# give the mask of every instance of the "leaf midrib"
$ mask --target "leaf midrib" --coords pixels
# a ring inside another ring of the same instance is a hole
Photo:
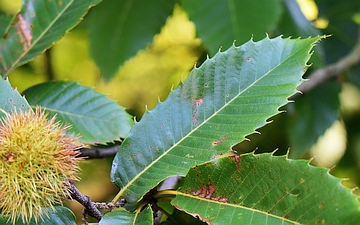
[[[266,216],[271,217],[284,221],[294,224],[301,224],[299,223],[285,218],[274,214],[270,214],[266,212],[256,209],[240,205],[223,202],[220,202],[209,199],[203,198],[197,197],[199,196],[194,196],[190,194],[187,194],[179,191],[175,191],[178,193],[175,195],[180,196],[182,196],[187,198],[194,199],[206,202],[213,203],[230,207],[243,209],[244,210],[251,211],[257,213],[262,214]]]
[[[286,61],[296,54],[301,51],[302,48],[301,48],[294,52],[286,58],[284,59],[274,67],[262,76],[257,79],[250,85],[244,89],[235,96],[228,102],[218,109],[214,114],[210,116],[206,119],[194,129],[192,130],[182,138],[166,151],[147,166],[126,184],[120,191],[117,195],[118,196],[122,196],[125,191],[143,174],[156,163],[161,160],[163,156],[167,155],[173,149],[176,147],[183,141],[205,124],[211,119],[215,116],[226,107],[232,103],[240,95],[246,91],[263,78],[268,74],[273,71],[281,65]],[[200,67],[199,68],[195,68],[195,69],[199,69]]]

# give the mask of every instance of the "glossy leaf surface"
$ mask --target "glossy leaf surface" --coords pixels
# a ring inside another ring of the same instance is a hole
[[[272,39],[267,38],[257,42],[250,41],[239,47],[232,47],[226,51],[217,53],[213,58],[207,60],[198,68],[194,68],[187,79],[175,90],[171,92],[167,100],[158,104],[154,110],[146,112],[140,122],[135,124],[127,138],[122,144],[114,159],[111,174],[111,180],[122,189],[116,198],[123,197],[130,203],[135,202],[164,179],[171,176],[184,176],[192,166],[215,158],[220,154],[230,151],[233,145],[243,140],[256,129],[266,124],[266,119],[278,113],[278,108],[287,103],[287,98],[296,92],[297,85],[301,83],[303,74],[306,69],[306,63],[310,57],[309,51],[321,37],[294,40],[278,38]]]
[[[17,222],[16,220],[16,225],[68,225],[76,225],[75,216],[70,209],[67,208],[62,206],[58,206],[54,207],[55,211],[53,209],[47,208],[45,209],[47,212],[48,217],[44,215],[43,220],[39,219],[37,223],[33,218],[29,223],[23,223],[21,219],[20,218]],[[7,222],[7,218],[1,217],[0,218],[0,224],[5,225],[13,225],[13,223],[9,222]]]
[[[24,64],[38,55],[50,47],[53,43],[59,39],[68,31],[80,22],[81,18],[85,15],[90,7],[100,2],[102,0],[63,0],[43,1],[23,0],[22,7],[20,13],[16,15],[16,17],[9,29],[5,37],[0,40],[0,74],[5,77],[18,66]]]
[[[199,216],[203,220],[212,224],[221,224],[223,220],[230,224],[357,224],[360,220],[359,202],[351,190],[341,184],[342,180],[331,175],[327,169],[314,167],[305,160],[291,160],[284,156],[273,156],[269,154],[262,154],[256,155],[252,154],[222,158],[192,168],[185,179],[184,185],[180,188],[180,192],[172,202],[178,208],[190,214]]]
[[[32,107],[39,105],[46,108],[46,112],[51,116],[57,115],[57,120],[73,125],[70,130],[74,135],[81,134],[80,140],[87,143],[96,144],[111,142],[127,135],[132,126],[133,121],[129,114],[120,106],[115,102],[109,99],[105,95],[95,92],[92,88],[81,86],[75,82],[70,82],[60,81],[58,82],[49,82],[37,85],[28,89],[24,93],[29,102]]]
[[[145,209],[140,212],[138,212],[138,211],[134,213],[126,211],[122,211],[122,210],[110,212],[105,214],[99,223],[99,225],[126,225],[130,224],[137,225],[152,225],[154,224],[153,219],[153,212],[152,210],[148,205]]]
[[[26,99],[22,96],[21,96],[17,90],[13,88],[7,79],[5,81],[1,76],[0,78],[0,118],[1,118],[6,114],[3,112],[9,113],[13,112],[15,110],[18,112],[22,111],[26,111],[30,109],[32,109],[31,108]]]

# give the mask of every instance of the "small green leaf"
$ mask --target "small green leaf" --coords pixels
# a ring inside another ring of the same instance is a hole
[[[253,36],[258,40],[264,37],[266,33],[269,29],[273,28],[280,17],[282,9],[282,2],[279,0],[253,1],[245,0],[229,1],[207,0],[183,0],[183,8],[188,13],[190,20],[195,23],[197,35],[201,38],[206,48],[208,48],[211,54],[212,55],[217,52],[221,45],[226,50],[235,39],[237,43],[242,44]]]
[[[4,80],[0,75],[0,118],[1,118],[5,115],[5,111],[7,113],[11,113],[15,110],[18,112],[23,111],[23,112],[28,110],[32,108],[30,106],[29,104],[25,98],[21,96],[17,90],[12,87],[7,78]]]
[[[54,207],[55,211],[53,209],[47,208],[43,209],[47,211],[47,216],[45,215],[43,216],[43,220],[39,219],[38,223],[33,219],[28,223],[23,223],[20,217],[16,222],[16,225],[68,225],[76,225],[75,215],[73,214],[71,210],[65,207],[61,206],[58,206]],[[7,221],[9,220],[5,217],[0,217],[0,224],[3,225],[14,225],[10,222]]]
[[[110,212],[105,214],[101,220],[100,219],[99,225],[127,225],[131,224],[136,225],[152,225],[154,224],[153,217],[153,213],[152,209],[148,206],[143,210],[141,212],[137,211],[134,213],[123,210],[116,211]]]
[[[183,185],[172,202],[175,207],[193,215],[198,215],[204,221],[214,224],[221,224],[224,220],[229,224],[345,224],[357,224],[360,220],[360,203],[352,191],[341,184],[342,180],[331,175],[327,169],[311,166],[307,160],[292,160],[284,156],[274,156],[270,153],[256,155],[252,153],[239,156],[224,157],[192,168],[186,177]]]
[[[130,115],[120,106],[115,102],[108,99],[105,95],[95,92],[92,88],[81,86],[75,82],[57,81],[59,82],[49,82],[40,84],[30,88],[24,92],[25,95],[32,107],[39,105],[45,108],[50,117],[56,115],[59,121],[68,123],[72,125],[70,131],[81,136],[80,140],[86,143],[95,144],[104,144],[107,142],[111,142],[127,135],[133,125],[133,121]]]
[[[121,190],[114,200],[121,196],[125,198],[128,203],[134,203],[148,191],[157,185],[168,176],[184,176],[192,166],[212,159],[218,155],[230,151],[232,146],[245,139],[245,137],[266,124],[266,119],[279,113],[278,108],[288,102],[287,98],[296,92],[296,87],[302,82],[302,75],[307,67],[306,63],[310,57],[309,52],[313,46],[321,37],[294,40],[278,38],[272,39],[266,38],[258,42],[250,41],[239,47],[234,46],[223,52],[219,52],[212,58],[208,59],[198,68],[194,68],[188,78],[175,90],[171,92],[167,100],[158,104],[153,110],[145,113],[140,122],[135,124],[129,135],[120,147],[114,159],[111,174],[111,179]]]
[[[41,1],[23,0],[22,7],[20,13],[16,15],[16,17],[9,29],[6,35],[6,38],[0,39],[0,53],[1,57],[0,64],[0,74],[5,77],[18,66],[22,65],[35,57],[51,46],[52,44],[63,36],[67,32],[80,22],[82,17],[86,14],[90,7],[100,2],[102,0],[63,0]]]
[[[116,73],[120,65],[133,56],[141,49],[145,48],[152,41],[154,36],[159,33],[161,28],[165,23],[167,18],[172,14],[174,6],[177,0],[149,0],[145,1],[139,0],[107,0],[100,4],[89,15],[91,22],[89,23],[90,47],[91,56],[100,68],[101,74],[106,80],[110,80]]]

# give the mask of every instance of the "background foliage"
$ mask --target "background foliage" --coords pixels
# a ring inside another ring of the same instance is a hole
[[[330,171],[337,176],[352,178],[345,184],[351,187],[360,186],[360,134],[359,130],[360,112],[360,65],[359,61],[360,29],[360,3],[356,0],[339,1],[335,0],[319,0],[311,1],[279,0],[233,1],[234,5],[215,0],[207,1],[152,1],[128,0],[119,2],[115,0],[103,0],[99,5],[91,9],[82,22],[43,54],[12,72],[9,77],[11,84],[21,92],[36,84],[46,81],[61,80],[73,80],[106,94],[133,115],[139,120],[145,110],[144,104],[151,110],[157,103],[159,98],[164,100],[172,87],[176,87],[181,79],[183,80],[195,63],[199,66],[208,55],[213,56],[221,46],[226,49],[236,40],[237,46],[252,38],[258,40],[264,38],[266,32],[271,38],[280,35],[298,37],[305,37],[326,34],[332,35],[317,46],[311,61],[313,65],[305,76],[310,76],[318,69],[326,69],[329,65],[336,66],[353,51],[357,51],[357,58],[344,69],[339,71],[328,80],[310,90],[304,90],[304,95],[296,97],[296,102],[282,108],[288,112],[275,116],[272,123],[259,130],[263,135],[254,134],[249,136],[250,142],[244,142],[234,147],[239,152],[249,152],[257,148],[257,152],[271,152],[276,148],[279,155],[286,153],[290,147],[290,158],[308,158],[316,156],[312,164],[327,167],[338,166]],[[108,179],[111,160],[104,159],[83,163],[83,180],[78,186],[86,194],[90,195],[94,201],[107,201],[117,191]],[[20,8],[20,1],[0,0],[0,35],[4,32],[7,22]],[[91,169],[91,163],[95,163],[99,169]],[[99,182],[98,177],[104,177],[105,181]],[[98,192],[99,188],[109,191]],[[109,188],[103,188],[107,183]]]

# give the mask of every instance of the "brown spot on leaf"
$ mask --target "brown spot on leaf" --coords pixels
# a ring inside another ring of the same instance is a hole
[[[237,171],[240,172],[241,171],[240,162],[241,159],[239,155],[232,155],[234,156],[230,156],[229,158],[235,161],[236,167],[237,167]]]
[[[210,184],[206,185],[204,185],[199,189],[195,191],[191,192],[192,195],[211,200],[225,203],[229,203],[229,199],[227,197],[223,196],[215,195],[215,193],[217,190],[217,189],[214,185]]]
[[[220,139],[216,140],[211,143],[213,146],[218,146],[216,145],[221,144],[225,139],[226,141],[227,135],[225,135],[227,134],[223,135]]]
[[[210,159],[213,160],[221,156],[223,154],[221,153],[217,154],[216,154]]]
[[[31,34],[31,25],[27,23],[27,22],[20,13],[17,15],[18,23],[15,25],[17,29],[17,33],[20,38],[20,42],[23,46],[23,50],[25,51],[29,49],[31,45],[32,38],[33,38]]]
[[[203,98],[200,98],[196,100],[195,101],[193,104],[193,106],[199,106],[203,104],[204,102]]]
[[[198,125],[198,120],[197,116],[198,110],[194,110],[192,115],[192,119],[193,127],[199,126]]]

